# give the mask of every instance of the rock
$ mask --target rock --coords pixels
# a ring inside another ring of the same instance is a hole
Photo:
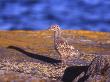
[[[3,82],[8,81],[12,81],[25,82],[29,81],[33,82],[39,79],[41,79],[37,82],[41,82],[42,79],[44,82],[48,81],[49,82],[60,82],[58,79],[59,77],[61,80],[62,75],[63,75],[65,70],[67,67],[67,65],[63,65],[63,66],[59,63],[61,63],[59,54],[56,51],[54,47],[53,34],[53,32],[47,30],[37,31],[24,31],[20,30],[22,31],[0,31],[0,75],[2,75],[2,77],[0,77],[0,80]],[[68,40],[68,42],[81,52],[89,55],[84,56],[82,59],[90,63],[92,60],[92,54],[105,56],[109,59],[110,52],[109,48],[110,50],[110,33],[98,32],[82,31],[64,30],[63,31],[63,37]],[[22,80],[21,78],[21,74],[23,74]],[[5,74],[3,71],[1,70],[5,70]],[[33,78],[35,79],[30,79],[30,77]],[[57,80],[53,80],[56,79],[57,78]],[[10,72],[11,70],[11,74]],[[53,77],[54,76],[56,77]]]

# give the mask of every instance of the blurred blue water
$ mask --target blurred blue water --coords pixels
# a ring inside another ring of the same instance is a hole
[[[109,12],[110,6],[110,0],[72,0],[0,0],[0,30],[16,30],[20,29],[27,30],[36,30],[47,29],[50,25],[54,24],[58,24],[64,29],[71,29],[80,30],[78,29],[86,30],[101,31],[105,31],[110,32],[110,10]]]

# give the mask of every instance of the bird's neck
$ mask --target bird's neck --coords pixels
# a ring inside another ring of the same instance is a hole
[[[57,42],[58,44],[61,39],[61,31],[59,30],[57,31],[55,31],[54,34],[54,42],[56,46]]]
[[[61,30],[57,30],[59,31],[55,31],[54,34],[54,38],[56,39],[61,37]]]

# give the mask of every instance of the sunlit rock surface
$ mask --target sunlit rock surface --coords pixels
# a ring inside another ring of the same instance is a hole
[[[55,59],[60,60],[60,58],[54,47],[53,34],[53,32],[47,30],[44,30],[40,31],[0,31],[0,64],[0,76],[1,74],[0,81],[3,82],[8,82],[6,81],[13,82],[13,81],[20,82],[37,82],[35,81],[42,82],[61,82],[60,79],[58,80],[51,79],[54,77],[48,77],[52,75],[51,70],[55,73],[54,74],[58,74],[57,72],[61,70],[59,70],[50,64],[46,62],[29,57],[19,51],[19,50],[7,48],[10,46],[15,46],[20,48],[26,51],[27,52],[33,53],[35,55],[39,55],[49,57]],[[68,42],[81,52],[85,53],[86,54],[93,54],[107,56],[108,56],[109,59],[110,51],[110,33],[97,32],[83,31],[64,30],[63,31],[63,37],[68,40]],[[87,56],[85,56],[84,59],[90,61],[91,57]],[[9,68],[8,66],[6,68],[3,64],[3,63],[7,63],[7,65],[9,64]],[[18,70],[16,69],[17,65],[22,70]],[[105,82],[102,80],[106,77],[99,77],[102,78],[100,82],[101,82]],[[94,78],[91,80],[91,78],[87,80],[92,82]],[[62,68],[63,70],[66,69],[64,65],[64,69]],[[30,69],[34,71],[30,72]],[[93,82],[99,82],[95,79],[96,81]],[[36,64],[40,64],[38,65],[36,67]],[[23,72],[24,70],[25,67],[25,72]],[[47,70],[52,69],[49,71]],[[47,67],[51,66],[50,67],[50,68]],[[46,73],[47,75],[44,74]],[[39,70],[40,68],[40,72]],[[56,76],[58,75],[54,75]],[[40,62],[42,63],[39,63]],[[19,64],[20,63],[22,64]],[[44,71],[41,71],[42,70]]]

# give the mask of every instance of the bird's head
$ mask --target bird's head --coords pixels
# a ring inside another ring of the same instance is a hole
[[[60,31],[61,30],[59,25],[52,25],[49,29],[49,30],[56,31]]]

